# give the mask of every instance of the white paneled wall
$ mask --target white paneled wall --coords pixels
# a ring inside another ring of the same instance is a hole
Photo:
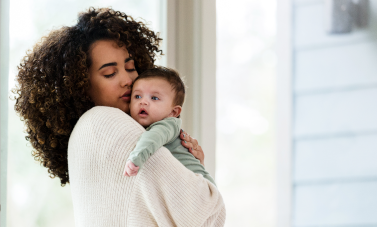
[[[357,42],[374,41],[377,37],[377,26],[372,26],[377,24],[377,14],[370,13],[370,24],[369,28],[360,29],[356,29],[351,33],[347,34],[329,35],[324,31],[324,0],[318,0],[314,1],[306,0],[301,0],[297,2],[304,2],[307,4],[300,4],[298,3],[294,4],[293,21],[294,48],[297,49],[316,48],[320,47],[322,48],[339,45],[346,45],[350,43]],[[377,0],[370,0],[370,7],[373,9],[377,9]]]
[[[295,144],[294,167],[294,180],[297,184],[314,183],[322,183],[335,181],[364,180],[377,179],[376,150],[377,152],[377,134],[361,134],[359,135],[355,135],[332,137],[321,139],[298,140]]]
[[[371,42],[359,42],[347,45],[333,46],[326,48],[321,48],[303,51],[296,51],[295,73],[296,77],[294,88],[296,93],[301,93],[314,92],[322,90],[332,90],[348,88],[353,88],[361,86],[373,86],[377,87],[377,78],[376,74],[377,70],[377,39]],[[332,69],[330,70],[323,70],[325,69]]]
[[[315,226],[320,227],[367,227],[377,226],[377,0],[370,0],[370,24],[368,28],[360,29],[355,29],[352,33],[339,35],[330,35],[325,32],[323,21],[324,17],[324,0],[297,0],[292,3],[293,27],[292,33],[293,39],[293,91],[293,145],[292,180],[293,187],[292,226],[299,227]]]
[[[331,136],[341,134],[347,134],[371,132],[377,133],[377,87],[375,88],[364,88],[352,90],[328,92],[309,95],[295,95],[296,100],[294,107],[294,134],[297,140],[303,137],[314,137]]]
[[[356,181],[354,182],[338,182],[323,184],[304,185],[294,189],[295,196],[294,209],[294,226],[324,226],[328,227],[332,226],[337,227],[369,227],[376,226],[377,220],[377,196],[375,196],[377,189],[377,181]]]

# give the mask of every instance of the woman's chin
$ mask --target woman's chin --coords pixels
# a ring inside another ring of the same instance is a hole
[[[130,115],[130,109],[128,108],[125,110],[123,111],[127,114]]]
[[[127,106],[117,107],[127,114],[130,115],[130,109],[128,104]]]

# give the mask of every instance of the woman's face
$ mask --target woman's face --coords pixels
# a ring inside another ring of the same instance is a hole
[[[90,86],[88,93],[90,97],[96,106],[108,106],[118,108],[127,113],[129,113],[129,105],[131,96],[131,86],[133,82],[138,76],[138,74],[135,68],[134,61],[129,55],[128,50],[124,47],[119,47],[114,41],[104,40],[100,40],[93,43],[90,48],[89,52],[92,63],[89,69],[89,76]]]

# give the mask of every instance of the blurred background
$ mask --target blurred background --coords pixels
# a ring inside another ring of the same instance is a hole
[[[270,227],[274,226],[319,227],[368,227],[377,226],[377,120],[377,25],[377,0],[272,0],[216,0],[216,13],[216,111],[216,159],[209,162],[216,163],[216,181],[225,201],[227,212],[226,227],[247,226]],[[69,184],[61,188],[59,179],[50,179],[46,169],[33,160],[30,146],[25,139],[23,124],[13,111],[14,101],[9,101],[7,208],[7,227],[30,227],[75,226]],[[27,50],[53,29],[76,23],[78,12],[85,10],[90,6],[101,7],[111,6],[145,22],[165,40],[167,36],[167,0],[109,0],[104,5],[101,1],[71,0],[50,1],[44,0],[11,0],[10,5],[10,31],[9,88],[14,88],[17,67]],[[359,14],[366,15],[367,24],[358,25]],[[156,64],[167,65],[167,56],[163,56]],[[358,5],[361,1],[368,3],[361,12]],[[164,42],[161,49],[166,50],[168,43]]]

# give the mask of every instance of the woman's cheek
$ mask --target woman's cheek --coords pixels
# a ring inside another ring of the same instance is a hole
[[[138,76],[139,76],[137,72],[135,71],[134,75],[135,74],[133,77],[132,82],[132,85]]]

